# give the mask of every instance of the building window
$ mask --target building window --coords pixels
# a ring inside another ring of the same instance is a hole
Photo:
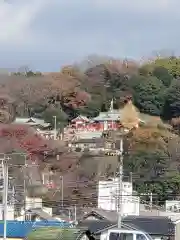
[[[121,233],[120,235],[120,239],[118,240],[133,240],[133,234],[131,233]]]
[[[109,240],[133,240],[133,234],[131,233],[123,233],[111,232],[109,238]]]
[[[146,240],[146,237],[142,234],[137,234],[136,237],[137,240]]]
[[[32,220],[31,215],[32,214],[26,214],[25,217],[26,222],[27,221],[31,221]]]
[[[119,239],[120,235],[120,234],[115,232],[111,232],[109,238],[109,240],[121,240]]]

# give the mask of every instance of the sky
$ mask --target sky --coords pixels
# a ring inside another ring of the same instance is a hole
[[[117,58],[126,58],[141,59],[161,51],[161,53],[166,51],[180,54],[180,31],[177,30],[180,23],[180,17],[179,12],[180,4],[180,0],[0,0],[0,54],[1,52],[0,65],[0,69],[16,69],[23,66],[29,66],[30,69],[44,71],[52,71],[59,70],[62,66],[83,60],[86,56],[95,54],[111,56]]]

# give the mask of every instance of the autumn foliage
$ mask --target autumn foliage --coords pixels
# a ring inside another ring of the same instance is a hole
[[[15,151],[18,149],[20,151],[25,153],[33,158],[44,154],[44,152],[48,152],[52,150],[50,145],[49,142],[40,136],[36,134],[34,130],[28,127],[29,126],[10,124],[12,125],[1,124],[0,133],[0,138],[4,140],[2,141],[8,142],[9,140],[11,141],[11,145],[9,149],[7,150],[9,154],[10,153]],[[4,149],[1,149],[1,152],[4,152]]]
[[[139,112],[132,103],[131,99],[130,101],[129,99],[128,101],[125,105],[123,109],[121,110],[120,115],[121,123],[123,126],[125,128],[129,130],[130,130],[137,127],[139,123]]]
[[[80,114],[92,118],[97,116],[99,112],[108,110],[112,99],[114,99],[114,107],[117,111],[121,106],[120,117],[121,125],[131,130],[141,118],[141,127],[132,130],[132,135],[127,137],[124,141],[124,148],[127,148],[127,155],[124,160],[124,169],[129,173],[137,174],[141,182],[134,180],[137,190],[142,193],[152,191],[160,195],[160,202],[164,194],[164,189],[171,188],[165,173],[158,173],[164,169],[172,169],[173,173],[179,175],[180,171],[179,157],[178,148],[179,150],[180,116],[180,83],[179,79],[180,75],[180,59],[175,57],[158,59],[142,64],[135,61],[127,60],[117,60],[111,59],[97,63],[92,58],[88,60],[87,67],[82,70],[80,66],[65,66],[58,72],[35,74],[31,71],[26,74],[18,73],[0,77],[0,152],[7,153],[18,151],[25,153],[33,160],[38,160],[42,164],[45,152],[50,154],[45,160],[52,169],[56,169],[58,176],[64,176],[64,182],[71,185],[65,194],[67,200],[72,198],[72,192],[79,201],[78,196],[85,198],[89,196],[89,202],[91,202],[96,183],[100,175],[107,176],[107,172],[116,172],[117,163],[116,158],[96,157],[81,153],[69,152],[67,148],[63,147],[58,161],[52,153],[56,152],[56,147],[46,140],[35,134],[33,130],[27,126],[10,124],[16,116],[21,117],[27,117],[31,116],[43,119],[48,122],[54,122],[53,116],[57,116],[58,127],[62,129],[73,118]],[[160,121],[154,118],[162,119],[164,125],[171,124],[174,132],[169,131],[169,128],[165,130],[160,126]],[[145,189],[144,181],[149,181],[153,178],[157,181],[156,188],[154,183],[148,183],[149,189]],[[132,99],[132,104],[124,106],[123,103],[127,96]],[[90,188],[86,191],[88,187],[88,181],[94,183],[94,189],[89,192]],[[162,174],[166,181],[166,185],[158,185],[161,180]],[[149,121],[147,115],[155,117]],[[113,164],[112,171],[106,170]],[[143,186],[142,192],[138,189]],[[160,188],[162,188],[162,192],[158,193]],[[149,126],[143,126],[149,122]],[[173,143],[169,142],[173,138]],[[179,189],[175,194],[179,194]],[[175,166],[171,166],[172,162]]]

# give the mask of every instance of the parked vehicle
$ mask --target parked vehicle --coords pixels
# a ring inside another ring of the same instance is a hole
[[[102,233],[100,239],[101,240],[153,240],[148,234],[141,231],[130,230],[120,229],[111,229],[106,232],[107,233]]]

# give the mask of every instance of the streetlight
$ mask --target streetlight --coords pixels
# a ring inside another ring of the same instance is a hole
[[[54,140],[57,140],[57,117],[55,116],[53,116],[54,120]]]

